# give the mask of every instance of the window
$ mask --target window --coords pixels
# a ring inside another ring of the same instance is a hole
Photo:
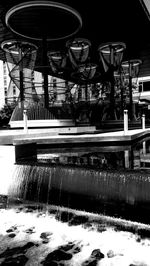
[[[57,79],[53,79],[53,88],[56,88],[57,87],[56,80]]]
[[[7,88],[5,86],[4,91],[5,96],[7,96]]]
[[[150,81],[142,81],[144,82],[139,82],[139,92],[150,91]]]
[[[16,88],[17,87],[13,86],[13,94],[15,97],[16,93]]]
[[[143,91],[150,91],[150,81],[145,81],[147,82],[143,82]]]
[[[8,85],[7,84],[7,79],[8,78],[4,77],[4,86]]]
[[[3,65],[3,72],[5,76],[7,73],[7,67],[5,62]]]

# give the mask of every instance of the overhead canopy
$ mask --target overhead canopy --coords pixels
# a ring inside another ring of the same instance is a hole
[[[66,41],[71,37],[75,36],[89,39],[91,43],[91,61],[95,62],[99,62],[98,49],[100,44],[108,42],[122,42],[126,44],[126,48],[123,60],[134,59],[141,59],[142,63],[140,70],[139,76],[150,76],[150,21],[148,1],[146,0],[97,0],[75,0],[59,0],[57,1],[53,0],[53,3],[59,3],[70,6],[72,11],[70,16],[74,16],[75,20],[71,23],[67,22],[67,17],[63,18],[60,13],[60,18],[54,13],[50,20],[47,20],[42,14],[38,19],[36,16],[37,25],[38,29],[41,25],[40,31],[42,28],[42,24],[47,22],[47,27],[46,32],[52,32],[54,37],[57,31],[59,30],[59,34],[64,32],[64,36],[66,33],[66,38],[53,38],[53,40],[48,42],[48,49],[61,48],[65,47]],[[33,38],[21,36],[10,30],[10,29],[6,24],[6,14],[9,14],[8,10],[13,10],[13,7],[28,1],[18,0],[0,0],[0,44],[5,40],[14,39],[19,39],[31,42],[37,45],[41,45],[41,40]],[[35,17],[31,7],[30,12],[23,13],[28,17],[33,24],[35,29]],[[22,20],[14,20],[16,24],[23,23],[25,28],[29,27],[28,22],[22,16]],[[4,53],[1,49],[0,52],[0,59],[5,61]],[[36,65],[41,64],[40,57],[37,60]],[[30,34],[32,33],[32,29],[30,29]],[[45,2],[41,0],[37,2]],[[13,23],[13,18],[11,22]]]

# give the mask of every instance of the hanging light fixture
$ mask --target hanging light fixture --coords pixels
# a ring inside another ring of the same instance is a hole
[[[49,51],[47,54],[49,59],[49,63],[52,71],[54,74],[63,74],[64,70],[66,66],[67,59],[67,55],[65,53],[58,51]]]
[[[126,45],[122,42],[110,42],[103,44],[99,45],[98,50],[100,57],[101,60],[103,64],[104,70],[106,73],[111,66],[113,68],[113,70],[117,70],[117,69],[121,63],[123,57],[123,53],[126,47]]]
[[[101,44],[98,48],[98,50],[101,62],[102,62],[105,73],[107,73],[107,80],[110,81],[111,86],[110,87],[110,98],[109,109],[109,113],[108,117],[112,120],[116,120],[117,118],[115,107],[115,81],[114,74],[119,68],[120,67],[123,56],[123,53],[126,47],[126,46],[124,43],[120,42],[107,42],[109,43]]]
[[[66,46],[68,50],[68,53],[70,61],[73,67],[74,68],[78,68],[79,65],[85,63],[87,61],[89,54],[91,43],[89,40],[82,38],[77,38],[72,41],[67,41]]]
[[[139,68],[142,62],[140,59],[130,59],[132,60],[123,61],[121,65],[124,73],[127,76],[131,76],[129,77],[136,78],[138,76],[139,72]]]
[[[78,70],[79,76],[82,80],[91,80],[95,76],[97,68],[97,64],[92,63],[88,63],[86,64],[80,65]]]
[[[1,49],[4,50],[7,63],[9,72],[9,75],[11,79],[18,88],[20,91],[20,103],[22,108],[27,108],[29,104],[30,104],[35,101],[33,99],[36,94],[33,84],[33,78],[32,74],[35,66],[35,64],[37,53],[38,48],[35,44],[24,41],[18,40],[7,40],[1,43]]]
[[[122,62],[121,66],[123,70],[123,72],[126,77],[127,80],[128,78],[129,86],[129,96],[130,100],[129,111],[129,117],[131,121],[134,120],[134,116],[133,103],[132,86],[133,86],[132,81],[133,78],[137,78],[139,73],[139,68],[142,62],[140,59],[133,59],[126,61]]]

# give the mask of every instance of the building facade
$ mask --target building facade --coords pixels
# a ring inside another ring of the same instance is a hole
[[[5,104],[9,104],[14,103],[17,101],[19,94],[19,90],[16,85],[13,81],[11,81],[9,74],[9,69],[8,71],[7,63],[2,61],[0,61],[0,110]]]

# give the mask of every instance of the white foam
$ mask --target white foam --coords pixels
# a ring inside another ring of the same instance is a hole
[[[63,223],[55,219],[54,215],[47,215],[44,211],[40,216],[37,211],[26,213],[23,211],[17,214],[15,209],[9,209],[7,210],[0,210],[0,240],[2,244],[0,248],[0,253],[8,247],[22,246],[23,245],[30,241],[32,242],[41,244],[42,241],[40,237],[42,232],[48,232],[52,233],[49,243],[41,245],[37,247],[33,247],[28,250],[26,255],[31,260],[25,265],[36,265],[47,256],[47,254],[56,249],[61,245],[65,245],[69,242],[73,242],[78,245],[82,250],[78,253],[73,255],[73,257],[69,263],[69,266],[76,266],[80,265],[89,258],[94,249],[100,249],[103,254],[104,254],[105,258],[101,260],[98,265],[103,266],[129,266],[130,264],[141,265],[150,265],[150,239],[144,239],[139,242],[136,241],[137,235],[129,232],[115,231],[113,227],[108,227],[104,232],[99,232],[90,228],[86,228],[82,225],[73,226],[69,226],[68,223]],[[17,228],[16,233],[16,237],[8,240],[8,236],[6,236],[6,230],[15,225]],[[28,234],[24,231],[29,228],[33,228],[34,233]],[[107,255],[109,251],[112,251],[113,255],[110,259]]]

